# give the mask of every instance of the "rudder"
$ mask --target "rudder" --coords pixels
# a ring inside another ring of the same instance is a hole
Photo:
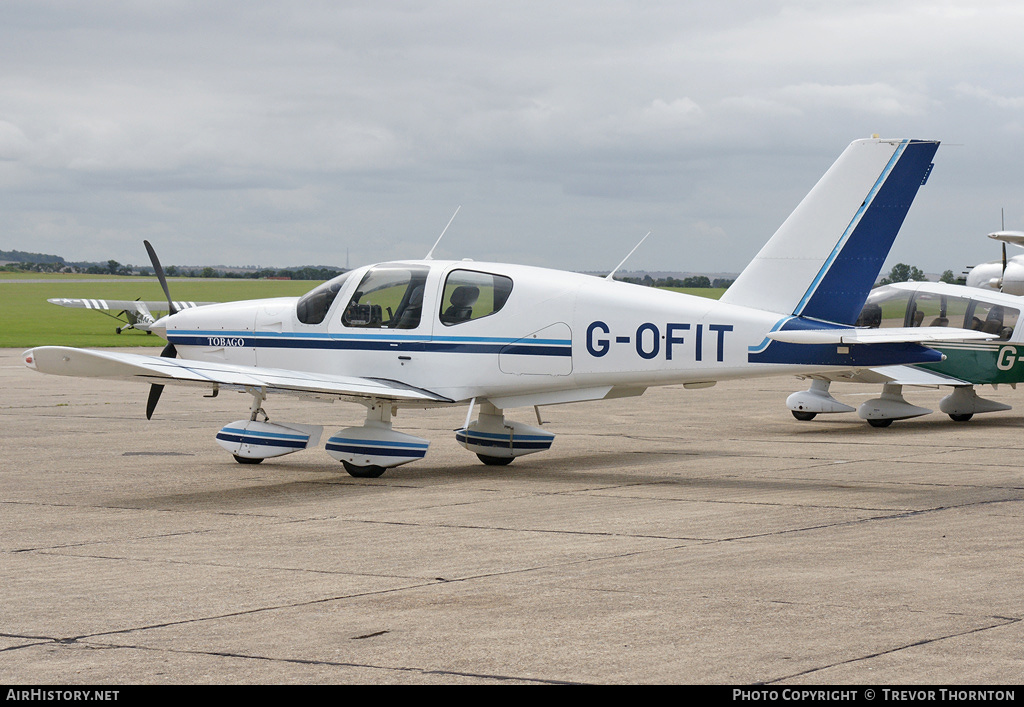
[[[920,186],[926,181],[939,142],[915,140],[881,140],[876,138],[852,142],[720,299],[724,302],[785,314],[844,324],[854,323],[879,273]]]

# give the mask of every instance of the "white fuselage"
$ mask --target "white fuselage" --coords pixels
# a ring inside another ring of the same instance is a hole
[[[783,317],[776,313],[584,275],[524,266],[460,261],[422,261],[408,264],[428,268],[419,323],[410,329],[346,327],[342,314],[366,272],[376,265],[351,272],[320,324],[302,324],[296,315],[297,298],[280,298],[214,305],[177,314],[160,322],[181,358],[328,374],[388,379],[431,391],[454,401],[613,387],[623,392],[655,385],[707,382],[752,374],[748,354]],[[453,271],[496,274],[512,279],[512,291],[503,307],[492,314],[456,324],[442,322],[444,282]],[[794,373],[801,367],[786,364],[758,364],[756,374]],[[570,402],[572,395],[536,398],[553,402]]]

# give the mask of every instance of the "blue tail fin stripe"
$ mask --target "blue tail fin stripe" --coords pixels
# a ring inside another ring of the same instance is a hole
[[[794,314],[800,315],[817,289],[819,285],[842,250],[856,226],[872,203],[880,188],[886,181],[905,150],[908,140],[903,140],[876,181],[864,202],[851,221],[805,294],[795,309]]]

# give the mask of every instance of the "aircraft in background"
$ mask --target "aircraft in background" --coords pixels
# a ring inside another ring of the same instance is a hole
[[[1024,306],[1024,297],[973,287],[931,282],[905,282],[879,287],[871,292],[856,325],[880,331],[890,327],[957,327],[991,334],[991,340],[935,343],[931,346],[944,355],[943,360],[910,366],[881,367],[843,373],[811,375],[811,388],[792,394],[787,400],[787,406],[798,420],[812,420],[819,414],[854,412],[874,427],[886,427],[894,421],[929,414],[932,410],[911,404],[902,397],[902,386],[950,387],[954,390],[940,401],[940,409],[955,421],[966,422],[976,414],[1012,409],[1009,405],[978,397],[975,386],[1008,384],[1012,387],[1024,380],[1024,327],[1020,316]],[[856,408],[832,398],[829,389],[833,381],[882,383],[882,396],[866,401]]]
[[[272,393],[357,402],[367,409],[364,422],[329,435],[325,449],[355,477],[376,477],[391,467],[424,457],[430,441],[393,430],[393,418],[401,408],[467,407],[465,424],[455,432],[456,441],[488,464],[507,464],[518,456],[548,450],[555,436],[542,428],[506,419],[506,410],[640,395],[650,386],[680,384],[685,388],[706,388],[721,380],[770,375],[858,370],[888,365],[938,363],[943,355],[928,346],[939,340],[985,340],[995,335],[946,327],[902,327],[861,331],[853,326],[920,186],[928,179],[937,141],[879,139],[852,142],[719,301],[578,274],[518,265],[431,259],[366,265],[329,280],[301,297],[227,303],[173,312],[149,327],[169,342],[160,357],[43,346],[24,352],[25,365],[40,372],[151,383],[146,417],[151,416],[165,384],[240,391],[250,395],[249,417],[225,425],[215,437],[240,463],[254,463],[318,445],[323,426],[271,421],[262,406]],[[145,243],[167,298],[171,298],[156,255]]]
[[[114,330],[118,334],[131,329],[152,333],[150,327],[157,319],[152,312],[169,312],[167,301],[116,300],[85,298],[49,298],[48,303],[71,308],[82,308],[99,312],[115,319],[124,324]],[[177,311],[216,303],[208,302],[174,301],[171,306]]]
[[[971,269],[966,278],[966,286],[989,289],[1012,295],[1024,296],[1024,254],[1007,257],[1006,244],[1024,247],[1024,231],[1003,231],[988,234],[988,237],[1002,242],[1002,260],[979,264]]]

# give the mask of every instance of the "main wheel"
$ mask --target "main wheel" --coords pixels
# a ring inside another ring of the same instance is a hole
[[[386,471],[385,467],[373,465],[359,466],[346,461],[342,461],[344,467],[351,476],[358,478],[378,478]]]
[[[964,414],[949,414],[950,419],[957,422],[964,422],[968,421],[973,418],[973,413],[968,413]]]
[[[883,418],[881,419],[868,419],[867,421],[872,427],[881,428],[887,427],[891,425],[894,419],[890,418]]]
[[[514,457],[498,457],[481,454],[477,454],[478,458],[486,465],[493,466],[502,466],[510,464],[513,461]]]
[[[265,460],[262,458],[253,458],[243,457],[236,454],[233,456],[236,462],[243,464],[258,464]]]
[[[803,411],[793,410],[792,414],[797,420],[804,421],[808,421],[812,420],[816,417],[816,413]]]

